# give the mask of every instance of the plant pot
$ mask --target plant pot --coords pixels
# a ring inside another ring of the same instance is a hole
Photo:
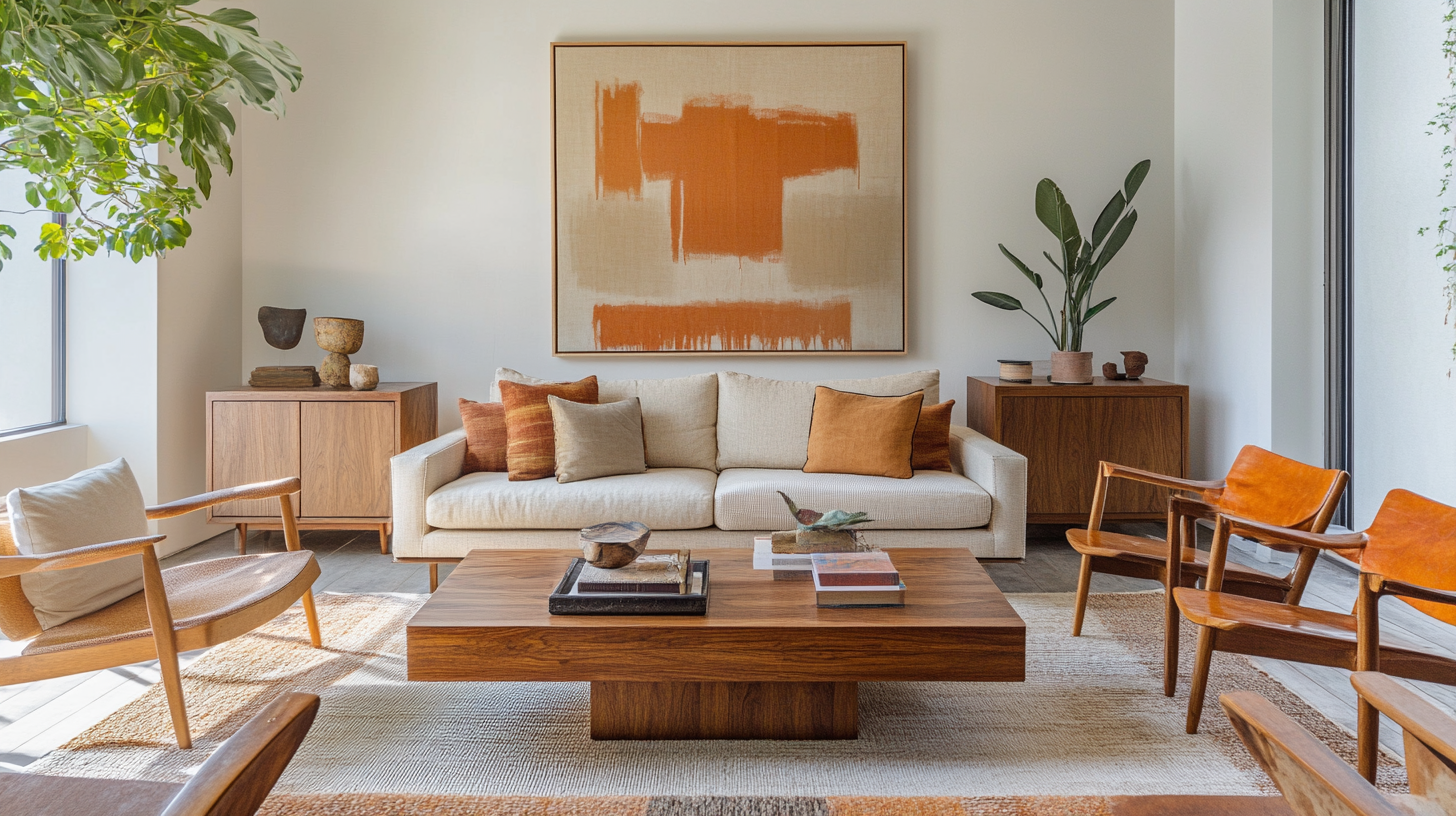
[[[1050,382],[1057,384],[1090,384],[1093,380],[1093,352],[1087,351],[1071,352],[1054,350],[1051,354],[1051,371]]]

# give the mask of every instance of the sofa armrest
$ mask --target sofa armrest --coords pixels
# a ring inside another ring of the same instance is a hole
[[[397,557],[420,557],[423,553],[423,537],[430,529],[426,521],[426,500],[436,490],[462,476],[466,446],[464,429],[458,429],[399,454],[391,458],[392,509],[393,517],[393,554]]]
[[[989,528],[994,537],[994,558],[1021,558],[1025,556],[1027,504],[1027,461],[1024,456],[967,427],[953,425],[950,430],[952,467],[958,472],[975,482],[989,493],[992,499],[992,513]]]

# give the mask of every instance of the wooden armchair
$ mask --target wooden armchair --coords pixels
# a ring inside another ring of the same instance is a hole
[[[0,659],[0,676],[6,684],[22,683],[158,659],[179,747],[191,747],[177,653],[209,647],[239,636],[274,618],[301,598],[314,647],[321,647],[321,635],[310,587],[321,572],[311,552],[301,550],[291,496],[301,488],[298,477],[220,490],[147,509],[148,519],[168,519],[227,501],[278,497],[288,552],[230,557],[160,569],[155,547],[166,536],[152,536],[92,545],[43,555],[20,555],[10,536],[9,523],[0,523],[0,630],[12,641],[30,640],[20,655]],[[85,566],[138,554],[142,557],[144,589],[105,608],[43,631],[21,586],[19,575]]]
[[[1402,489],[1389,492],[1370,528],[1364,533],[1328,535],[1282,528],[1221,514],[1217,517],[1205,591],[1181,586],[1173,591],[1177,605],[1189,620],[1201,627],[1187,718],[1187,732],[1197,733],[1213,651],[1223,651],[1363,671],[1382,671],[1399,677],[1456,685],[1456,656],[1430,653],[1425,647],[1380,634],[1379,599],[1386,594],[1396,596],[1414,608],[1447,623],[1456,624],[1456,509]],[[1358,557],[1362,571],[1353,615],[1235,596],[1222,591],[1229,536],[1236,532],[1315,550],[1331,550]],[[1378,713],[1369,701],[1361,699],[1359,713],[1359,771],[1373,780],[1378,746]]]
[[[1298,816],[1403,816],[1456,813],[1456,720],[1383,674],[1362,672],[1351,677],[1358,692],[1378,712],[1384,712],[1403,728],[1411,795],[1385,796],[1325,746],[1262,696],[1244,690],[1224,695],[1219,700],[1243,742],[1283,794],[1285,804]]]
[[[8,803],[5,812],[14,816],[89,816],[100,813],[115,816],[250,816],[256,812],[291,760],[314,721],[319,705],[318,695],[295,692],[280,697],[244,725],[209,757],[186,784],[74,777],[57,777],[23,773],[0,774],[0,799]]]
[[[1161,581],[1166,586],[1164,695],[1173,696],[1177,684],[1179,629],[1173,591],[1178,586],[1192,586],[1207,574],[1209,558],[1196,548],[1195,524],[1198,519],[1213,520],[1217,513],[1229,513],[1290,528],[1324,532],[1349,481],[1347,472],[1313,467],[1254,446],[1243,447],[1224,481],[1196,481],[1172,477],[1102,461],[1087,529],[1071,529],[1065,534],[1072,547],[1082,555],[1072,635],[1081,634],[1092,574],[1096,572]],[[1184,492],[1170,497],[1165,541],[1100,530],[1109,482],[1114,477]],[[1225,592],[1297,604],[1302,595],[1318,552],[1249,536],[1278,549],[1300,551],[1291,573],[1281,577],[1238,564],[1225,565]]]

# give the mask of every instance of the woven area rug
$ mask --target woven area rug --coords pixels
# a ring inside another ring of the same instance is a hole
[[[1234,689],[1258,690],[1348,759],[1353,759],[1354,739],[1240,656],[1216,656],[1202,734],[1183,734],[1187,679],[1174,699],[1160,694],[1161,593],[1093,595],[1083,638],[1070,638],[1071,594],[1019,594],[1007,596],[1028,625],[1028,680],[1018,684],[932,683],[863,683],[860,692],[860,740],[839,742],[721,741],[665,742],[593,742],[589,737],[587,683],[411,684],[404,679],[404,624],[425,598],[411,595],[324,595],[319,598],[326,649],[309,649],[300,609],[291,610],[263,629],[212,650],[183,671],[196,746],[187,752],[176,749],[160,686],[30,767],[35,773],[181,781],[253,713],[283,690],[300,689],[321,693],[324,705],[310,734],[263,813],[329,816],[384,813],[463,814],[861,814],[1111,814],[1108,796],[1140,794],[1272,794],[1274,790],[1243,749],[1216,703],[1217,694]],[[1393,790],[1405,776],[1394,761],[1382,757],[1382,781]]]

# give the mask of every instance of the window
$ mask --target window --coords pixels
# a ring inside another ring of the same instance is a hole
[[[15,227],[19,237],[8,242],[15,256],[0,269],[0,437],[65,423],[65,261],[41,261],[33,250],[42,223],[65,216],[30,212],[23,195],[27,174],[13,171],[0,174],[0,209],[5,210],[6,222]]]

